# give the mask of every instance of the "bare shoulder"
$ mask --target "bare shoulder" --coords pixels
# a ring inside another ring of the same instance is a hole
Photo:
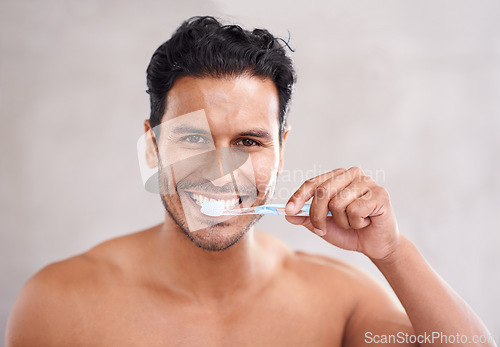
[[[27,281],[18,296],[9,317],[6,334],[6,346],[35,345],[62,345],[66,341],[74,341],[79,335],[77,329],[84,329],[78,316],[78,312],[91,302],[95,288],[105,288],[113,283],[109,276],[120,276],[124,271],[122,262],[126,257],[126,249],[133,251],[131,244],[149,230],[123,236],[106,241],[79,255],[47,265]]]
[[[304,282],[314,287],[323,288],[330,293],[333,288],[338,293],[344,291],[353,297],[370,291],[381,291],[387,293],[383,286],[370,275],[358,268],[344,261],[329,256],[301,251],[296,251],[292,250],[280,240],[271,235],[263,233],[262,237],[265,241],[267,245],[267,252],[277,254],[281,259],[283,274],[281,275],[294,277],[298,281]]]
[[[322,299],[326,305],[342,309],[346,317],[344,335],[345,341],[349,341],[349,345],[364,345],[365,331],[384,332],[402,332],[413,333],[413,328],[402,306],[379,281],[363,271],[345,262],[327,256],[302,252],[295,252],[288,260],[290,270],[312,286],[319,288],[314,292]]]
[[[28,280],[18,296],[10,314],[6,332],[6,346],[44,345],[56,345],[64,343],[67,339],[66,333],[70,333],[74,330],[66,328],[72,325],[77,328],[72,309],[77,302],[78,291],[82,283],[91,281],[88,275],[94,276],[90,259],[85,255],[79,255],[69,259],[51,264],[45,267]]]
[[[372,277],[360,269],[344,261],[329,256],[301,251],[294,251],[287,260],[288,269],[294,272],[315,285],[321,284],[323,286],[334,287],[339,290],[345,290],[354,295],[355,295],[358,288],[363,288],[363,292],[371,288],[382,288],[382,286]]]
[[[305,283],[314,290],[315,294],[327,303],[338,307],[340,303],[345,311],[350,317],[361,307],[365,310],[379,310],[381,306],[386,310],[402,313],[403,310],[400,304],[383,284],[369,274],[358,268],[344,261],[328,256],[300,251],[294,251],[285,261],[285,270],[295,275],[297,279]]]

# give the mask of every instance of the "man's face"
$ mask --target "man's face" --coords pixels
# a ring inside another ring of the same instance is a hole
[[[245,76],[218,79],[186,77],[178,79],[167,95],[166,108],[162,121],[160,136],[156,139],[159,159],[158,167],[160,192],[163,204],[171,217],[190,239],[199,247],[210,250],[223,250],[236,243],[260,217],[255,215],[210,217],[201,213],[200,208],[203,201],[218,200],[226,209],[259,205],[266,203],[272,195],[276,184],[276,179],[281,163],[281,149],[279,143],[279,103],[277,90],[272,80]]]

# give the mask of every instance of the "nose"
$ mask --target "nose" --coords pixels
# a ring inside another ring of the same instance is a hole
[[[242,176],[239,172],[242,167],[248,160],[249,156],[248,152],[242,150],[234,147],[224,147],[220,146],[215,149],[209,157],[209,161],[203,169],[203,174],[204,178],[211,181],[215,186],[222,186],[228,183],[232,183],[233,185],[237,185],[237,177]]]
[[[231,182],[234,186],[235,183],[232,175],[229,175],[226,168],[227,168],[227,158],[225,158],[225,151],[221,148],[224,148],[220,146],[217,146],[216,149],[217,164],[218,174],[219,172],[218,178],[212,179],[211,181],[213,185],[218,186],[222,186],[226,184]]]

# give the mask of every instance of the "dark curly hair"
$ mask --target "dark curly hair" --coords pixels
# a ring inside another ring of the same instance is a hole
[[[286,41],[280,38],[276,38],[265,29],[245,30],[237,25],[222,25],[216,18],[209,16],[197,16],[184,21],[170,39],[157,48],[152,57],[147,70],[147,83],[151,106],[150,123],[152,127],[159,124],[165,111],[167,94],[177,79],[184,76],[221,78],[227,76],[238,76],[244,74],[251,76],[268,77],[274,82],[278,90],[279,104],[279,138],[281,143],[286,124],[287,113],[295,82],[296,76],[292,61],[286,54],[285,46],[292,50]]]

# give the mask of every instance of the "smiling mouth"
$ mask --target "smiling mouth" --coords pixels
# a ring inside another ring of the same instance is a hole
[[[229,210],[237,207],[242,203],[246,196],[240,196],[236,198],[231,198],[225,199],[221,197],[216,197],[203,195],[203,194],[185,191],[185,192],[190,198],[194,202],[201,207],[204,202],[212,201],[216,201],[222,205],[225,210]]]

